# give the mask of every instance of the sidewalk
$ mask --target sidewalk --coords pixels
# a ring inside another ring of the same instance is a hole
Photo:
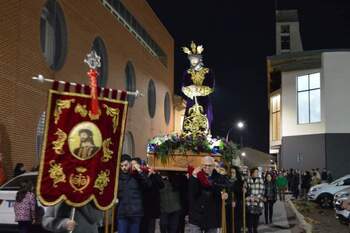
[[[285,206],[285,202],[277,201],[274,206],[273,220],[273,224],[271,225],[265,225],[264,214],[260,216],[260,225],[258,229],[258,233],[268,233],[272,232],[277,233],[292,233],[288,222],[288,218]]]

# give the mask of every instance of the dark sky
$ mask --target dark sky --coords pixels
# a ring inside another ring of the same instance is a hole
[[[147,0],[148,2],[175,40],[175,92],[180,94],[181,76],[183,72],[189,65],[188,60],[181,50],[181,46],[188,46],[192,39],[205,47],[204,55],[204,64],[215,72],[216,88],[213,96],[214,112],[214,122],[212,128],[213,135],[225,136],[230,127],[239,120],[244,120],[247,126],[243,133],[244,145],[268,152],[269,122],[268,118],[267,97],[266,56],[273,55],[275,51],[275,0],[244,0],[239,1],[233,0],[214,1],[210,0],[179,0],[175,1],[153,0]],[[322,1],[308,0],[280,0],[277,4],[277,9],[298,9],[304,50],[339,48],[350,48],[350,1],[326,0]],[[230,138],[239,143],[240,132],[232,131]]]

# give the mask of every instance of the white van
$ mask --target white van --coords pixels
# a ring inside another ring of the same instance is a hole
[[[321,207],[326,208],[332,207],[334,195],[337,192],[350,187],[350,175],[346,175],[336,180],[331,183],[325,183],[317,185],[311,187],[308,193],[308,199],[312,201],[315,201],[320,204]]]

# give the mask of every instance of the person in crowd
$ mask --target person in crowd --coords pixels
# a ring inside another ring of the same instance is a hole
[[[298,171],[297,170],[293,170],[293,172],[291,178],[291,190],[294,198],[297,199],[298,199],[299,195],[299,189],[300,179],[300,175]]]
[[[32,227],[32,223],[34,223],[36,219],[36,207],[36,200],[35,195],[33,192],[33,187],[31,183],[29,182],[24,182],[20,184],[20,188],[16,195],[16,198],[14,206],[15,217],[15,221],[18,222],[19,233],[26,233],[30,232],[30,228]]]
[[[229,196],[226,207],[227,229],[227,233],[233,233],[231,232],[239,233],[242,231],[241,230],[243,222],[243,181],[239,168],[235,166],[231,166],[229,174],[229,181],[231,184],[231,186],[229,190]],[[232,218],[232,213],[234,213],[234,215]]]
[[[273,210],[274,203],[276,202],[277,198],[277,189],[275,181],[273,179],[271,174],[267,173],[265,180],[265,192],[264,196],[265,198],[264,207],[265,213],[264,211],[265,219],[265,223],[268,224],[272,224]]]
[[[288,191],[292,191],[292,183],[293,179],[294,169],[291,168],[287,174],[287,177],[286,177],[288,181]]]
[[[327,171],[325,167],[322,171],[321,176],[321,183],[327,183]]]
[[[177,185],[176,180],[172,177],[176,175],[171,172],[164,172],[164,176],[162,176],[163,180],[164,186],[160,191],[160,213],[161,211],[160,220],[160,233],[178,233],[181,211],[181,203],[180,192],[178,188],[178,183]]]
[[[134,161],[131,166],[131,158],[128,154],[123,154],[121,158],[121,172],[119,176],[118,195],[117,215],[118,225],[118,233],[139,233],[141,220],[144,215],[143,200],[143,192],[151,187],[151,182],[144,171],[141,168],[140,164]]]
[[[22,174],[26,172],[25,167],[24,169],[24,164],[22,163],[17,163],[14,169],[14,177],[15,177]]]
[[[93,203],[91,202],[82,207],[75,208],[75,214],[73,220],[71,215],[72,213],[72,207],[62,202],[54,206],[46,207],[45,213],[42,220],[42,224],[43,228],[51,232],[67,232],[72,231],[75,233],[98,233],[98,228],[103,219],[103,212],[97,209]]]
[[[311,187],[316,185],[320,184],[321,181],[320,180],[318,177],[316,170],[315,173],[314,171],[311,179]]]
[[[164,185],[160,174],[153,169],[142,165],[141,159],[137,157],[131,158],[131,166],[135,166],[137,164],[147,176],[150,182],[150,187],[143,191],[143,200],[144,216],[141,221],[140,228],[140,233],[155,233],[155,229],[156,219],[160,217],[160,194],[159,190],[164,187]],[[136,172],[138,171],[133,171]]]
[[[189,225],[191,233],[198,233],[202,232],[209,233],[216,233],[221,224],[222,200],[227,200],[228,194],[224,190],[225,188],[229,188],[229,184],[226,178],[218,173],[214,168],[215,167],[214,158],[207,156],[202,159],[202,166],[193,170],[193,169],[189,167],[189,183],[188,187],[189,197]]]
[[[329,183],[333,182],[333,177],[330,170],[329,172],[328,170],[327,175],[327,182]]]
[[[287,189],[288,185],[288,181],[284,174],[282,173],[284,172],[280,172],[277,178],[276,179],[276,184],[279,196],[280,201],[285,201],[285,193]]]
[[[309,171],[305,171],[307,172],[304,172],[302,176],[302,180],[301,187],[302,193],[301,197],[305,199],[307,198],[307,194],[311,186],[311,179],[312,179],[311,175]]]
[[[252,168],[254,169],[251,169],[251,176],[247,181],[247,193],[246,202],[248,213],[248,233],[258,233],[257,229],[259,224],[259,218],[262,213],[264,205],[264,201],[265,187],[263,179],[258,175],[260,171],[256,168]]]
[[[320,170],[321,169],[317,168],[315,170],[318,180],[321,182],[321,175]]]

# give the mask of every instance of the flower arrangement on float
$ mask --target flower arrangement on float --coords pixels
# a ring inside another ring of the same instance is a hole
[[[147,154],[156,154],[162,163],[166,163],[169,157],[170,156],[176,154],[185,154],[189,152],[193,154],[207,153],[213,156],[221,156],[224,161],[230,162],[236,157],[238,153],[238,146],[231,141],[226,142],[223,138],[214,138],[210,135],[201,135],[194,137],[192,135],[188,135],[177,133],[166,134],[168,135],[156,136],[150,140],[147,146]]]

